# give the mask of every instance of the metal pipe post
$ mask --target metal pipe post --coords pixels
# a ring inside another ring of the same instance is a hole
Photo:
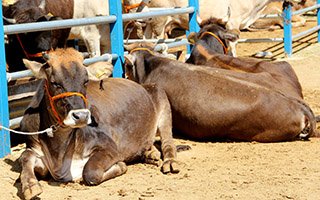
[[[287,57],[291,57],[292,53],[292,16],[292,6],[290,2],[285,0],[283,4],[284,9],[283,11],[283,15],[284,33],[284,46],[285,54]]]
[[[189,4],[189,7],[194,7],[194,12],[189,14],[189,31],[187,31],[187,36],[192,32],[199,32],[200,28],[198,23],[197,22],[197,16],[199,13],[199,4],[198,0],[188,0]],[[188,53],[190,53],[192,48],[192,45],[188,45]]]
[[[4,126],[5,127],[9,127],[9,118],[8,97],[8,90],[7,86],[6,69],[5,53],[4,42],[4,37],[3,20],[0,20],[0,125]],[[1,129],[0,130],[0,158],[2,158],[7,155],[11,153],[10,148],[10,135],[8,131]],[[0,16],[2,16],[2,9],[0,9]]]
[[[317,11],[317,24],[319,27],[320,23],[320,9],[318,6]],[[320,30],[318,30],[318,44],[320,41]],[[317,4],[320,4],[320,0],[317,0]]]
[[[122,67],[124,62],[124,56],[123,31],[122,12],[122,8],[121,1],[119,0],[109,0],[110,15],[115,15],[117,19],[116,20],[115,22],[110,24],[110,31],[111,47],[111,51],[113,54],[117,54],[119,56],[114,60],[113,61],[114,69],[113,73],[113,77],[123,77],[123,73],[124,71]]]

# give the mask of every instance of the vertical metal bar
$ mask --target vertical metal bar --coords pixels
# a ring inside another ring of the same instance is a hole
[[[320,23],[320,8],[317,8],[317,24],[319,27]],[[318,30],[318,44],[320,41],[320,30]],[[320,0],[317,0],[317,4],[320,4]]]
[[[189,4],[189,7],[194,7],[194,12],[189,14],[189,30],[187,32],[187,36],[192,32],[199,32],[200,28],[197,22],[197,16],[199,13],[199,4],[198,0],[188,0]],[[188,45],[188,53],[190,53],[192,48],[192,45]]]
[[[4,45],[4,37],[3,20],[0,20],[0,73],[0,125],[4,126],[5,127],[9,127],[9,118],[8,99],[8,92],[6,74],[5,50]],[[0,129],[0,158],[2,158],[7,155],[10,154],[10,136],[9,132],[2,129]],[[2,9],[0,9],[0,16],[2,16]]]
[[[284,1],[283,6],[284,10],[283,11],[283,15],[284,33],[284,48],[285,54],[287,57],[291,57],[292,53],[292,16],[292,6],[290,2],[286,1]]]
[[[122,7],[121,0],[108,0],[109,2],[109,7],[110,9],[109,14],[111,15],[115,15],[117,19],[116,20],[115,22],[110,24],[110,30],[111,48],[111,52],[118,55],[117,59],[114,60],[113,63],[114,66],[113,77],[123,77],[123,73],[124,71],[122,67],[124,62],[123,36],[123,32],[122,11]]]

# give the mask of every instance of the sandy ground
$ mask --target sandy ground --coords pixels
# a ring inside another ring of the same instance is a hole
[[[132,200],[150,200],[161,199],[174,200],[183,199],[187,200],[206,199],[267,199],[295,199],[299,200],[308,199],[320,199],[320,158],[320,139],[313,138],[309,141],[301,141],[263,144],[254,142],[250,143],[197,142],[183,139],[175,139],[176,144],[186,144],[192,146],[191,150],[178,153],[181,169],[180,173],[176,174],[163,175],[157,167],[144,164],[134,164],[129,166],[127,174],[105,182],[98,186],[92,187],[85,186],[80,183],[61,183],[50,180],[40,181],[44,191],[38,198],[45,200],[96,200],[109,199]],[[320,56],[320,45],[314,45],[316,35],[312,35],[312,39],[296,43],[294,56],[288,60],[293,66],[303,86],[305,98],[316,114],[320,114],[319,100],[320,96],[320,68],[318,64]],[[21,185],[19,179],[20,168],[17,160],[24,148],[23,144],[12,148],[12,154],[0,160],[0,200],[21,199]],[[283,49],[275,43],[264,43],[262,44],[239,44],[238,49],[239,56],[249,56],[259,51],[272,51],[274,58],[283,59]],[[271,32],[266,31],[253,33],[243,32],[240,37],[259,37],[271,36],[282,37],[280,31]],[[310,19],[308,24],[314,25],[314,20]]]

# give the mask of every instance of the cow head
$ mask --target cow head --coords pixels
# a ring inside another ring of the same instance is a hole
[[[23,69],[18,67],[23,66],[22,58],[26,58],[31,60],[35,60],[39,62],[45,62],[42,58],[42,52],[44,52],[57,47],[59,41],[55,38],[59,37],[61,31],[57,30],[51,31],[41,31],[8,35],[8,44],[6,44],[7,60],[9,66],[17,67],[19,68],[15,70],[10,71],[17,71]],[[8,13],[7,11],[8,16],[3,18],[4,24],[6,25],[27,23],[36,22],[42,22],[56,20],[62,19],[60,17],[56,17],[46,13],[44,9],[44,1],[42,1],[40,5],[23,5],[24,1],[17,1],[16,3],[7,7]]]
[[[225,24],[222,20],[214,18],[209,18],[209,19],[202,21],[200,25],[201,30],[197,33],[190,33],[188,39],[190,43],[194,44],[200,41],[212,50],[218,53],[226,54],[230,52],[228,52],[229,41],[234,42],[239,39],[239,32],[235,30],[226,30]]]
[[[154,52],[154,47],[156,46],[152,43],[145,42],[141,43],[136,43],[129,45],[125,45],[125,50],[129,51],[131,53],[127,55],[125,55],[125,74],[127,78],[134,81],[139,83],[143,82],[142,79],[145,75],[146,71],[144,68],[144,58],[146,57],[150,57],[148,56],[156,54],[158,53]]]
[[[87,85],[89,81],[88,72],[91,68],[88,68],[83,65],[83,58],[81,53],[73,49],[69,48],[70,49],[57,49],[56,51],[52,51],[46,56],[47,62],[43,64],[35,61],[23,60],[26,66],[31,69],[37,78],[46,79],[44,95],[46,98],[47,104],[50,105],[50,111],[53,117],[62,125],[74,128],[82,127],[91,123],[91,113],[88,107],[88,103],[86,97],[86,93]],[[95,64],[95,69],[98,67]]]

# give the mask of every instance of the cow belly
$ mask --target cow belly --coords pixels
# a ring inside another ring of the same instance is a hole
[[[224,0],[219,2],[212,0],[211,1],[199,0],[199,5],[200,15],[201,19],[207,19],[211,17],[220,18],[218,19],[228,20],[228,15],[230,4],[230,0]]]

